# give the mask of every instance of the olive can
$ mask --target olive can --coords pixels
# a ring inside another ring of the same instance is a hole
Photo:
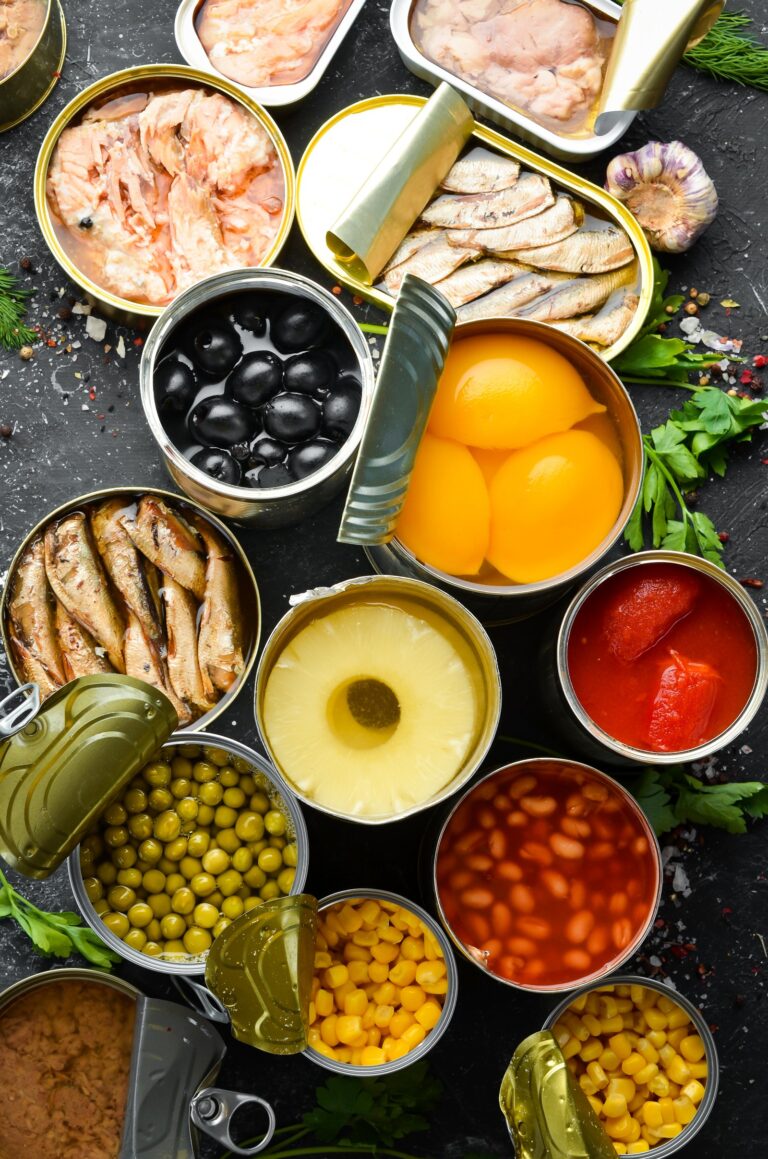
[[[566,609],[556,633],[545,640],[539,669],[542,693],[558,732],[574,751],[588,759],[609,763],[618,768],[649,764],[664,765],[703,760],[732,742],[741,734],[759,710],[768,689],[768,633],[759,612],[740,584],[724,570],[703,558],[682,552],[654,550],[628,556],[608,565],[592,576],[576,594]],[[612,737],[589,717],[577,696],[570,677],[568,660],[569,640],[577,615],[591,595],[612,577],[654,564],[671,564],[687,568],[712,580],[728,593],[744,614],[754,635],[756,662],[754,683],[747,701],[733,723],[717,736],[685,751],[657,751],[635,748]]]
[[[700,1010],[675,988],[656,980],[637,975],[615,974],[603,979],[599,983],[583,986],[569,994],[548,1016],[542,1028],[550,1031],[575,1000],[603,987],[618,985],[638,986],[655,991],[681,1007],[690,1018],[698,1035],[704,1044],[708,1072],[704,1096],[693,1119],[676,1138],[660,1142],[652,1147],[652,1153],[659,1159],[667,1159],[689,1144],[704,1126],[714,1107],[718,1092],[720,1072],[718,1054],[713,1035],[707,1022]]]
[[[39,108],[46,100],[59,80],[66,53],[66,26],[64,13],[59,0],[40,0],[46,7],[45,20],[38,39],[31,52],[12,72],[0,80],[0,132],[8,130],[22,122]]]

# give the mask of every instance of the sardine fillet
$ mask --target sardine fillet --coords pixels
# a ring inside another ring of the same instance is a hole
[[[422,213],[422,220],[439,227],[455,229],[475,229],[484,230],[508,226],[538,213],[555,203],[555,199],[549,180],[539,174],[525,174],[511,187],[488,193],[460,195],[446,194],[433,201]]]
[[[196,525],[203,540],[208,554],[206,570],[206,588],[198,634],[198,658],[205,696],[209,698],[215,697],[214,688],[226,693],[233,685],[244,668],[242,644],[242,610],[240,606],[237,567],[232,550],[205,521],[198,519]]]
[[[467,260],[478,255],[480,251],[478,246],[457,247],[450,243],[439,233],[438,239],[425,246],[414,255],[390,271],[384,278],[385,287],[393,296],[397,294],[407,273],[411,273],[433,284],[446,277]]]
[[[200,541],[193,530],[161,500],[149,495],[143,497],[140,501],[135,519],[125,516],[121,518],[122,525],[137,548],[164,573],[189,590],[199,602],[203,600],[206,588],[204,560],[200,550]]]
[[[497,317],[514,317],[522,307],[551,290],[556,283],[555,279],[562,276],[533,271],[525,274],[502,287],[458,309],[457,314],[458,320],[462,322]]]
[[[597,344],[606,347],[613,345],[624,333],[632,321],[640,299],[635,294],[626,294],[620,304],[609,309],[605,308],[598,314],[553,323],[554,327],[572,335],[584,342]]]
[[[528,272],[524,266],[514,262],[486,259],[461,268],[435,284],[435,288],[443,294],[452,306],[459,307],[487,293],[496,287]]]
[[[602,273],[618,268],[632,261],[634,257],[634,249],[627,235],[621,230],[611,228],[604,230],[582,230],[555,244],[518,250],[516,254],[518,260],[541,269],[585,274]]]
[[[493,253],[499,256],[510,256],[516,259],[518,250],[560,241],[576,232],[582,218],[582,208],[570,198],[560,194],[553,205],[534,216],[522,221],[497,229],[450,230],[447,235],[448,244],[457,246],[478,245],[485,253]]]
[[[66,679],[54,623],[54,606],[45,570],[45,555],[43,539],[39,538],[28,547],[18,564],[9,603],[9,612],[13,629],[12,638],[21,663],[28,679],[40,684],[42,692],[47,695],[65,683]]]
[[[105,656],[101,656],[96,650],[97,646],[92,636],[72,617],[63,604],[57,602],[56,613],[56,627],[64,664],[68,680],[82,676],[113,672],[114,670]]]
[[[426,245],[440,237],[440,231],[424,228],[408,233],[382,270],[380,277],[384,276],[397,266],[411,257]]]
[[[189,708],[176,694],[170,685],[161,659],[157,651],[147,639],[138,618],[129,610],[128,623],[125,633],[125,670],[127,675],[141,680],[162,692],[170,699],[176,711],[180,726],[190,723],[193,718]]]
[[[507,157],[493,153],[483,148],[477,148],[472,150],[454,164],[441,184],[443,189],[451,192],[468,194],[494,192],[511,187],[517,182],[520,170],[519,162]]]
[[[588,312],[602,305],[613,291],[634,281],[636,276],[636,270],[634,265],[616,271],[590,277],[569,280],[540,301],[534,302],[522,311],[520,316],[546,322],[551,322],[569,319]]]
[[[140,557],[131,539],[120,521],[125,509],[124,503],[117,499],[103,501],[91,514],[91,523],[95,541],[111,579],[128,608],[134,613],[140,622],[148,639],[158,645],[163,637],[152,605],[150,592],[143,573]]]
[[[86,517],[82,512],[75,512],[57,523],[49,525],[45,534],[45,569],[48,580],[56,596],[73,618],[85,628],[107,652],[111,665],[119,672],[124,671],[123,648],[123,623],[108,587],[107,580],[98,558],[90,543]]]
[[[203,711],[208,711],[214,703],[206,698],[198,658],[197,623],[197,604],[190,592],[168,576],[165,580],[162,591],[166,612],[166,628],[168,645],[167,664],[171,685],[180,699],[190,702]]]

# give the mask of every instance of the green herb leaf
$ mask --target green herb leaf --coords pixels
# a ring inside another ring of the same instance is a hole
[[[8,349],[17,349],[24,345],[29,345],[39,340],[39,334],[22,323],[26,313],[28,300],[33,291],[20,289],[16,279],[7,268],[0,267],[0,345]]]
[[[758,818],[768,815],[768,784],[758,781],[707,785],[687,773],[681,766],[672,766],[663,769],[649,768],[627,785],[642,807],[659,836],[684,823],[713,826],[737,834],[745,832],[748,818]]]
[[[0,871],[0,919],[10,917],[14,919],[41,953],[66,958],[76,951],[95,964],[109,971],[112,964],[120,961],[119,956],[109,949],[91,929],[83,925],[78,914],[68,911],[49,913],[40,909],[13,888]]]
[[[660,835],[674,828],[679,823],[671,804],[671,798],[662,783],[659,771],[649,767],[636,779],[629,783],[630,791],[641,806],[657,835]]]
[[[303,1116],[303,1122],[320,1142],[329,1143],[337,1141],[345,1145],[390,1144],[413,1133],[428,1130],[429,1124],[423,1113],[431,1109],[440,1097],[441,1085],[429,1076],[427,1063],[416,1063],[405,1072],[398,1072],[380,1079],[330,1078],[317,1092],[317,1107]]]

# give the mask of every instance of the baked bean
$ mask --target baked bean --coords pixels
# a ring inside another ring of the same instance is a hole
[[[513,884],[509,893],[509,899],[512,906],[522,914],[530,914],[535,910],[536,906],[535,898],[532,890],[527,885],[521,884]]]
[[[560,825],[563,832],[570,837],[579,838],[588,838],[591,833],[591,828],[590,823],[582,819],[569,817],[564,817],[561,821]]]
[[[497,938],[490,938],[479,948],[489,957],[497,958],[501,955],[503,948],[502,942]]]
[[[618,949],[624,949],[630,942],[632,938],[632,925],[628,918],[621,918],[612,924],[612,938],[614,943]]]
[[[510,955],[506,955],[500,959],[499,966],[499,972],[505,977],[513,980],[525,965],[523,959]]]
[[[587,972],[591,963],[591,957],[587,951],[579,949],[569,949],[563,956],[563,961],[569,968],[582,974]]]
[[[465,889],[474,881],[474,876],[471,872],[465,871],[457,871],[450,874],[448,879],[452,888],[458,891]]]
[[[530,939],[523,936],[514,936],[507,939],[506,945],[510,953],[516,956],[525,958],[535,953],[536,947],[535,942]]]
[[[617,892],[612,895],[610,899],[608,908],[611,915],[619,917],[626,911],[628,904],[628,898],[625,892]]]
[[[496,869],[496,875],[503,880],[517,882],[522,880],[523,876],[523,870],[514,862],[506,860],[501,862]]]
[[[570,884],[570,890],[569,901],[570,907],[577,910],[585,907],[587,899],[587,889],[584,881],[580,878],[574,878]]]
[[[546,968],[545,963],[540,959],[533,958],[526,962],[520,972],[521,980],[529,982],[534,982],[542,976]]]
[[[504,903],[500,902],[493,903],[491,914],[491,923],[493,931],[497,936],[502,937],[509,933],[512,926],[512,916],[510,911]]]
[[[603,803],[607,801],[609,796],[607,788],[603,785],[596,782],[589,782],[583,786],[582,791],[584,797],[591,801]]]
[[[488,807],[478,809],[477,816],[478,822],[483,829],[491,829],[495,827],[496,823],[496,815],[492,808]]]
[[[573,793],[567,798],[565,810],[569,817],[582,817],[586,815],[589,807],[583,796],[579,793]]]
[[[586,948],[590,955],[594,956],[604,953],[608,946],[609,938],[608,930],[604,926],[600,925],[595,927],[587,939]]]
[[[595,924],[595,918],[593,913],[589,910],[581,910],[574,914],[567,922],[565,928],[565,935],[567,940],[575,944],[579,944],[586,941]]]
[[[493,902],[494,896],[491,890],[480,887],[472,887],[464,890],[461,895],[461,899],[462,903],[472,909],[487,909]]]
[[[636,838],[635,838],[631,845],[632,853],[637,856],[641,856],[648,852],[648,842],[646,837],[641,836]]]
[[[610,842],[603,841],[591,844],[587,851],[587,859],[594,861],[598,861],[605,860],[613,856],[614,848]]]
[[[583,857],[585,852],[584,845],[579,841],[575,839],[564,835],[560,833],[554,833],[550,836],[549,843],[555,854],[559,857],[570,860],[577,860]]]
[[[467,911],[464,920],[474,936],[476,944],[481,945],[487,941],[491,936],[491,929],[488,920],[482,915],[476,911]]]
[[[520,916],[517,920],[517,928],[526,936],[541,940],[549,938],[551,934],[551,925],[545,918],[530,914]]]
[[[506,818],[507,825],[513,828],[521,828],[527,826],[528,820],[526,814],[521,811],[515,811],[508,814]]]
[[[498,793],[493,799],[493,805],[497,812],[506,812],[511,806],[511,802],[507,797],[500,793]]]
[[[507,841],[503,831],[499,828],[494,828],[489,837],[488,842],[489,851],[492,857],[497,860],[501,860],[506,856],[507,846]]]
[[[473,829],[459,837],[459,838],[454,844],[454,848],[457,854],[461,855],[465,855],[471,852],[479,846],[483,840],[483,833],[479,830]]]
[[[538,818],[551,816],[557,810],[557,802],[553,797],[547,796],[538,797],[530,796],[525,796],[520,799],[520,807],[531,816]]]
[[[543,866],[548,866],[552,864],[553,860],[553,854],[547,846],[537,842],[529,841],[524,844],[520,850],[520,855],[524,860],[531,861]]]
[[[565,876],[559,872],[553,869],[542,870],[541,879],[552,896],[561,900],[567,898],[569,891],[569,883]]]
[[[538,782],[536,777],[531,775],[524,775],[516,778],[508,788],[509,796],[514,799],[518,799],[531,793],[536,787]]]
[[[465,863],[468,868],[477,872],[485,873],[491,869],[493,865],[493,859],[485,854],[479,853],[474,853],[469,855],[465,859]]]

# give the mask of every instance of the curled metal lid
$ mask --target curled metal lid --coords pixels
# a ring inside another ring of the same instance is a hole
[[[454,309],[438,290],[410,273],[404,278],[390,323],[369,415],[356,462],[338,536],[338,542],[357,544],[385,543],[391,539],[403,504],[418,448],[444,366],[456,320]]]
[[[542,1031],[529,1036],[516,1049],[501,1083],[499,1102],[515,1147],[516,1159],[615,1159],[615,1148],[568,1068],[562,1053],[550,1031]]]
[[[303,894],[265,902],[239,917],[215,939],[207,957],[205,978],[207,986],[229,1012],[233,1036],[268,1053],[286,1055],[298,1053],[306,1049],[317,924],[317,899]]]
[[[143,681],[122,675],[108,674],[82,677],[71,682],[51,696],[36,715],[0,745],[0,855],[13,868],[30,877],[45,878],[56,869],[80,841],[100,813],[171,735],[178,723],[176,711],[166,696]]]

